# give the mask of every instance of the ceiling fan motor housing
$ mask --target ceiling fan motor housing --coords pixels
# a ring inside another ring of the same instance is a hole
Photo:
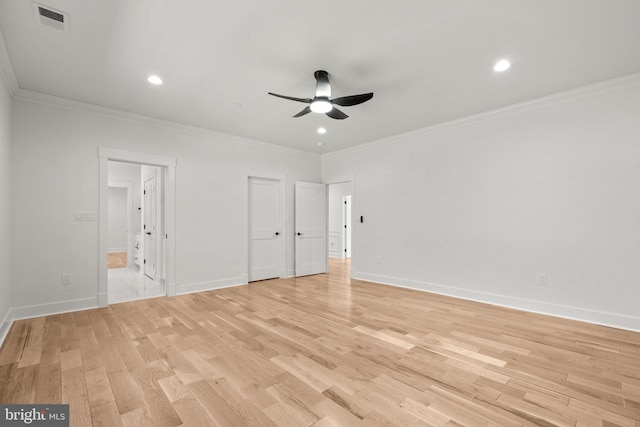
[[[360,104],[367,101],[373,97],[373,93],[369,93],[342,97],[331,99],[331,89],[328,74],[325,70],[318,70],[313,73],[316,80],[316,89],[314,99],[292,97],[269,92],[270,95],[289,100],[311,104],[292,117],[296,118],[305,115],[311,112],[322,113],[334,119],[343,120],[349,116],[334,107],[334,105],[343,106],[351,106]]]

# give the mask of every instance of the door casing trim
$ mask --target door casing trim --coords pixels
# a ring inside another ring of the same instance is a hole
[[[287,227],[289,221],[287,221],[287,201],[286,197],[287,179],[287,174],[270,171],[246,169],[243,172],[242,198],[241,196],[242,205],[241,209],[242,215],[242,226],[243,234],[241,237],[241,248],[240,259],[243,266],[242,279],[242,284],[247,284],[249,279],[249,178],[258,178],[275,180],[279,182],[279,195],[280,199],[279,216],[279,220],[281,231],[281,236],[278,253],[278,266],[279,276],[282,278],[288,277],[287,260],[287,252],[289,235]]]
[[[176,209],[175,202],[176,198],[175,173],[177,162],[176,158],[159,155],[131,151],[106,147],[98,147],[99,169],[99,262],[98,274],[99,276],[98,307],[106,307],[108,303],[108,286],[107,257],[108,243],[107,239],[108,219],[108,160],[162,167],[165,180],[164,190],[165,196],[165,214],[166,254],[164,254],[166,265],[166,288],[167,296],[176,296]]]

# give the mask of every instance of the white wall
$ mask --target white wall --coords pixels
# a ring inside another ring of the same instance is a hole
[[[141,196],[142,192],[141,187],[141,168],[140,164],[123,163],[125,162],[108,161],[108,177],[110,181],[128,182],[133,186],[132,195],[133,226],[132,239],[135,234],[141,232],[141,205],[142,207]]]
[[[127,218],[130,214],[127,210],[127,204],[128,192],[127,188],[117,187],[108,187],[108,252],[126,252],[128,247],[128,241]]]
[[[328,252],[330,257],[342,258],[341,247],[341,241],[343,224],[342,217],[342,196],[352,195],[351,182],[344,182],[342,183],[332,184],[328,185],[328,233],[329,237],[328,244]]]
[[[12,154],[14,199],[12,203],[14,242],[11,261],[15,268],[13,272],[14,303],[19,315],[31,315],[49,311],[96,306],[98,290],[98,222],[73,220],[75,210],[98,212],[99,146],[176,157],[176,280],[179,292],[191,289],[239,284],[247,267],[241,260],[243,243],[241,237],[246,230],[243,207],[246,203],[240,195],[246,192],[246,169],[274,171],[287,174],[288,217],[293,217],[293,189],[295,180],[320,181],[320,156],[245,141],[222,135],[170,126],[147,124],[131,119],[38,103],[16,98],[14,102],[13,129],[14,133]],[[287,233],[287,259],[291,270],[293,265],[293,224],[289,221]],[[60,274],[72,273],[72,286],[61,286]]]
[[[355,216],[364,215],[364,223],[354,222],[353,277],[421,289],[626,328],[640,331],[640,77],[622,80],[455,123],[427,129],[350,150],[323,156],[323,180],[354,174]],[[547,286],[537,284],[539,274],[547,274]]]
[[[11,239],[10,232],[11,228],[10,215],[11,198],[10,175],[11,107],[11,98],[0,70],[0,345],[10,325],[10,310],[12,306],[11,271],[11,263],[10,259],[11,249]],[[0,43],[4,43],[1,36]]]

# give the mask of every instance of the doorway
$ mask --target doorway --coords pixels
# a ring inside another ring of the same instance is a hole
[[[107,203],[108,219],[108,261],[107,270],[108,292],[107,299],[110,304],[166,295],[165,280],[160,271],[163,256],[162,249],[158,244],[160,240],[161,220],[163,216],[161,167],[114,161],[108,161],[109,194]],[[126,197],[124,201],[122,195]]]
[[[99,226],[100,230],[99,257],[99,283],[98,306],[104,307],[112,303],[164,295],[176,295],[175,270],[175,166],[176,162],[174,158],[100,147],[98,151],[100,162],[100,205]],[[107,261],[109,249],[109,185],[117,181],[126,183],[131,187],[132,201],[127,212],[130,222],[127,243],[127,268],[108,268]],[[151,231],[153,239],[145,254],[144,232],[145,228]],[[145,274],[145,259],[153,253],[153,262],[149,275]],[[152,195],[145,200],[144,185],[151,179]],[[146,228],[145,213],[151,216],[152,221]],[[124,288],[125,292],[118,293],[119,288]]]
[[[328,240],[327,255],[329,259],[329,265],[331,270],[338,269],[342,272],[346,270],[348,275],[350,275],[352,252],[352,211],[353,189],[352,180],[345,180],[330,183],[327,185],[328,215]]]

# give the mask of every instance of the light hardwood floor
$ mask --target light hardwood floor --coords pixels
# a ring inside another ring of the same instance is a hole
[[[72,425],[243,426],[352,426],[381,425],[482,426],[487,425],[640,426],[640,334],[349,279],[344,261],[333,261],[331,274],[292,279],[264,281],[244,286],[175,297],[143,300],[96,309],[15,322],[0,352],[0,403],[70,403]]]
[[[128,263],[127,258],[127,252],[112,252],[107,254],[107,268],[109,269],[126,268]]]

